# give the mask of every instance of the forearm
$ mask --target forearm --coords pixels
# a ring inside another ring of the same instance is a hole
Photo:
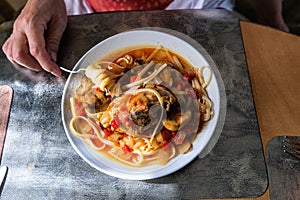
[[[257,19],[259,21],[261,20],[262,22],[267,21],[273,21],[275,17],[276,18],[280,17],[282,14],[282,0],[254,0],[254,5],[256,13]]]
[[[273,27],[284,31],[288,31],[288,28],[284,21],[282,14],[282,0],[254,0],[254,6],[258,23],[259,23]]]

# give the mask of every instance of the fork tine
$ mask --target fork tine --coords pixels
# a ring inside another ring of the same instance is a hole
[[[285,143],[290,145],[291,146],[296,149],[300,149],[300,140],[299,140],[294,137],[284,137],[288,140],[284,140]]]
[[[300,159],[300,155],[297,153],[293,151],[290,151],[290,149],[286,149],[283,151],[294,157],[298,159]]]
[[[283,141],[284,145],[283,148],[284,152],[285,152],[296,158],[300,159],[300,140],[295,137],[292,137],[286,136],[284,140]]]
[[[294,136],[287,136],[285,137],[296,144],[300,145],[300,138],[299,140],[296,136],[292,137]]]

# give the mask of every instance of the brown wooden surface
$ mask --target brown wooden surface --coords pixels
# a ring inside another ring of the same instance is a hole
[[[287,135],[296,136],[300,136],[300,61],[299,53],[300,41],[300,37],[298,36],[283,32],[270,28],[247,22],[240,22],[244,45],[249,71],[254,99],[264,152],[266,152],[266,148],[269,141],[274,137]],[[270,199],[269,188],[264,195],[258,199]]]
[[[5,137],[7,126],[8,119],[10,110],[11,103],[13,92],[12,88],[8,86],[4,85],[0,85],[0,156],[2,155],[2,151]]]
[[[266,146],[271,139],[277,136],[289,135],[296,136],[300,136],[300,60],[299,53],[300,41],[300,37],[263,26],[247,22],[240,22],[244,45],[249,71],[254,99],[260,130],[264,152],[266,152]],[[258,199],[270,199],[269,189]]]
[[[300,59],[299,55],[300,41],[300,37],[295,35],[290,34],[266,27],[246,22],[241,22],[241,27],[246,56],[248,65],[252,88],[256,109],[263,145],[265,150],[268,142],[274,137],[287,135],[300,136]]]

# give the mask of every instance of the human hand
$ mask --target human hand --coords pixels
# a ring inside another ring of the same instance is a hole
[[[67,15],[64,0],[28,0],[28,1],[21,13],[14,23],[13,31],[11,35],[4,44],[2,48],[7,57],[12,63],[16,63],[31,70],[38,71],[44,70],[53,74],[56,76],[61,76],[61,71],[55,62],[57,58],[57,53],[59,46],[60,40],[67,24]]]

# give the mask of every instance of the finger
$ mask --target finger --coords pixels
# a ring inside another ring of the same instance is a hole
[[[28,28],[26,34],[27,32],[28,45],[29,43],[29,49],[31,54],[38,62],[43,69],[55,75],[56,76],[61,76],[61,72],[59,68],[56,64],[51,58],[49,54],[46,49],[45,41],[44,36],[44,29],[42,25],[36,25],[35,28]]]
[[[11,40],[12,36],[10,36],[3,45],[2,48],[2,49],[9,61],[15,64],[15,61],[13,60],[12,49],[12,45],[10,44],[12,40],[12,38]]]
[[[16,37],[13,35],[7,40],[3,46],[3,50],[10,61],[11,62],[15,64],[16,63],[22,66],[35,71],[41,71],[42,69],[38,63],[30,54],[28,49],[28,45],[26,41],[26,37],[24,35],[20,34]]]
[[[6,56],[10,61],[11,63],[12,61],[12,56],[11,49],[9,44],[10,38],[8,38],[5,43],[4,43],[2,47],[2,51],[4,52]]]
[[[49,30],[46,37],[46,48],[52,60],[55,62],[57,61],[57,54],[59,47],[61,36],[61,34],[59,34],[54,31]]]
[[[52,59],[52,60],[56,62],[57,58],[57,54],[62,36],[66,26],[66,19],[64,23],[63,21],[62,23],[63,19],[59,19],[61,20],[53,22],[49,25],[49,29],[47,30],[46,41],[46,48],[50,55]]]

